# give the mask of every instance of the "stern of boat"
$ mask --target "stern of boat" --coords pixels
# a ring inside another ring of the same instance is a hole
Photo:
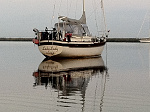
[[[38,47],[40,52],[47,57],[51,57],[59,54],[62,52],[62,46],[52,45],[42,45]]]

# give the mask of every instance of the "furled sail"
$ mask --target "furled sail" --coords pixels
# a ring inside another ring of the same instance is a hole
[[[84,11],[80,19],[79,20],[70,18],[64,16],[60,16],[57,18],[61,19],[61,20],[71,24],[86,24],[86,20],[85,11]]]

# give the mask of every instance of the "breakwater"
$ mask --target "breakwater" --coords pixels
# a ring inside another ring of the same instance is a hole
[[[139,39],[137,38],[109,38],[108,37],[107,42],[139,42]],[[33,38],[0,38],[0,41],[32,41]]]
[[[0,38],[0,41],[32,41],[33,38]]]
[[[138,38],[109,38],[108,37],[107,42],[141,42],[139,40],[141,39]]]

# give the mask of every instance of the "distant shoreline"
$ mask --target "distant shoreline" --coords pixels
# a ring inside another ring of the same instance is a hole
[[[141,39],[138,38],[109,38],[108,37],[107,42],[141,42],[139,40]]]
[[[108,37],[107,42],[141,42],[139,40],[141,39],[138,38],[109,38]],[[34,39],[32,38],[0,38],[0,41],[31,41]]]
[[[32,41],[34,39],[32,38],[0,38],[0,41]]]

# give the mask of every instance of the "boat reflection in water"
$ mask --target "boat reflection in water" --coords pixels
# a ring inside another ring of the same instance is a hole
[[[58,95],[58,97],[59,101],[56,101],[62,104],[57,104],[57,106],[66,107],[73,107],[72,104],[81,105],[83,106],[80,109],[84,107],[84,111],[85,109],[85,97],[89,97],[93,96],[93,100],[94,98],[95,92],[95,88],[101,88],[96,90],[100,92],[100,93],[96,94],[98,95],[96,100],[100,101],[99,102],[98,107],[95,107],[100,109],[100,104],[102,107],[102,98],[104,95],[105,85],[106,81],[107,71],[106,67],[104,66],[104,62],[102,58],[103,57],[95,57],[97,58],[93,58],[73,59],[66,59],[52,60],[48,60],[46,59],[42,61],[38,68],[37,72],[34,72],[33,75],[35,78],[34,88],[43,85],[45,86],[45,88],[51,87]],[[90,83],[92,79],[93,83]],[[91,108],[88,108],[88,112],[89,110]],[[64,101],[60,101],[60,99],[62,100]],[[91,102],[92,104],[92,100],[90,100]],[[72,101],[71,102],[71,103],[68,102]],[[98,86],[100,87],[95,87]]]

